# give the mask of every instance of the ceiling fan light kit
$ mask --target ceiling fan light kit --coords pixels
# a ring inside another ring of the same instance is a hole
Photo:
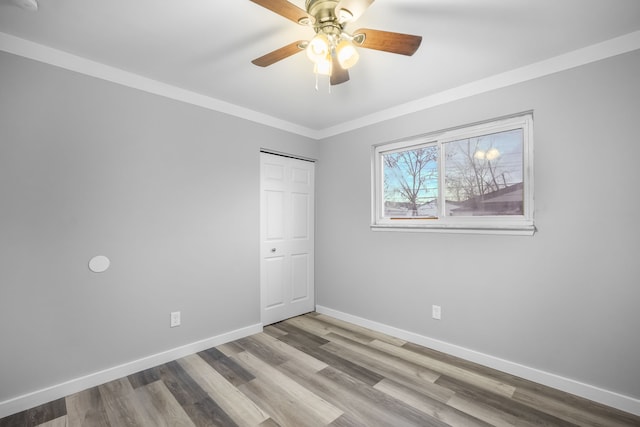
[[[318,33],[307,45],[306,50],[308,58],[313,62],[315,67],[326,69],[328,64],[330,70],[333,56],[337,57],[340,66],[345,70],[349,69],[358,62],[359,55],[352,43],[345,39],[339,39],[338,41],[331,35],[328,36],[323,33]],[[329,73],[325,75],[331,75],[331,71]]]
[[[367,29],[360,29],[351,34],[345,31],[346,24],[356,20],[375,0],[306,0],[305,6],[306,12],[286,0],[250,0],[298,24],[312,27],[316,34],[310,41],[299,41],[280,48],[252,61],[255,65],[266,67],[306,49],[307,57],[314,63],[314,73],[329,76],[331,85],[343,83],[349,80],[348,70],[358,62],[359,54],[355,46],[410,56],[420,47],[422,36]]]

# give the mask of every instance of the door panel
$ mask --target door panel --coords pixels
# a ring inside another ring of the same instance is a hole
[[[264,303],[267,308],[272,308],[284,304],[285,299],[283,291],[284,289],[281,285],[285,275],[284,272],[284,261],[283,257],[272,257],[265,260],[263,266],[265,270],[265,284],[264,282],[265,291],[264,295],[265,299]]]
[[[268,190],[264,192],[265,202],[265,207],[267,219],[266,226],[266,239],[269,241],[281,241],[285,238],[284,223],[285,195],[283,191],[278,191]]]
[[[305,194],[291,193],[292,207],[292,222],[291,226],[292,230],[292,239],[309,239],[309,195]]]
[[[292,301],[299,301],[305,299],[310,298],[309,291],[310,282],[309,273],[309,254],[294,254],[291,258],[292,274],[291,272],[293,288]]]
[[[262,323],[266,325],[315,310],[314,267],[314,173],[315,165],[311,162],[274,155],[261,153],[261,297]]]
[[[302,184],[306,188],[310,183],[310,173],[309,169],[296,167],[295,166],[291,168],[292,172],[291,181],[294,184]]]

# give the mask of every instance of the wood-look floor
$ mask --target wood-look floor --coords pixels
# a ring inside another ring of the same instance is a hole
[[[290,426],[294,427],[313,426],[525,426],[640,426],[640,418],[410,343],[315,313],[311,313],[266,327],[264,332],[110,382],[0,420],[0,426],[113,426]]]

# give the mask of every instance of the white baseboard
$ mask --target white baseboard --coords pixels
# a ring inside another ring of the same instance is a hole
[[[445,342],[356,316],[318,305],[315,310],[320,313],[405,340],[485,366],[572,394],[636,415],[640,415],[640,400],[624,395],[537,369]]]
[[[175,348],[84,376],[7,400],[0,402],[0,418],[8,416],[78,392],[147,369],[238,339],[261,332],[264,326],[260,323],[242,328],[209,338]]]

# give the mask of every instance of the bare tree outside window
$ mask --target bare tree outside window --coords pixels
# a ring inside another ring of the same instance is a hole
[[[508,131],[450,142],[443,145],[445,152],[445,168],[446,200],[451,206],[447,209],[448,215],[523,215],[523,193],[522,189],[523,175],[522,129]]]
[[[429,213],[420,211],[421,207],[437,199],[438,191],[437,161],[438,157],[438,149],[435,145],[418,148],[383,155],[384,180],[385,216],[391,217],[398,216],[434,216]]]

